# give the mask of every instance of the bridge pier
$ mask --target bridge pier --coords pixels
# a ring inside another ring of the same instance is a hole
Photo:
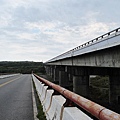
[[[46,66],[46,71],[47,75],[51,76],[51,66]]]
[[[69,89],[69,76],[67,72],[63,71],[59,71],[59,85],[67,89]]]
[[[47,75],[49,75],[49,67],[47,66],[45,66],[45,70]]]
[[[59,82],[59,69],[56,65],[54,68],[54,80],[55,82]]]
[[[51,69],[51,76],[54,80],[54,66],[52,66]]]
[[[54,75],[54,66],[46,66],[45,69],[46,70],[46,74],[52,77],[53,79]]]
[[[73,67],[69,66],[66,66],[66,71],[68,74],[70,84],[71,83],[73,83]]]
[[[87,97],[89,96],[89,76],[73,76],[73,91],[78,94],[82,96]]]
[[[70,73],[70,68],[67,67],[69,66],[58,66],[58,71],[57,71],[59,74],[60,75],[56,76],[59,80],[59,85],[63,87],[72,91],[70,81],[72,77],[72,75]],[[57,75],[57,74],[56,73],[56,75]]]
[[[51,66],[47,67],[49,68],[48,75],[51,76],[52,74],[52,67]]]
[[[85,68],[80,68],[82,67],[78,68],[75,68],[75,73],[73,77],[73,91],[78,94],[80,95],[88,98],[89,96],[89,77],[88,70]]]

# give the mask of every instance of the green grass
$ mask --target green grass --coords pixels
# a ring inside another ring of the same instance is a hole
[[[38,113],[37,118],[39,118],[39,120],[46,120],[45,113],[43,112],[43,108],[41,104],[40,103],[37,107],[38,109]]]
[[[90,98],[94,101],[100,103],[108,103],[109,99],[109,77],[107,76],[97,76],[94,78],[90,78]]]
[[[109,77],[107,76],[97,76],[94,78],[90,78],[90,85],[93,85],[97,87],[105,88],[109,88]]]

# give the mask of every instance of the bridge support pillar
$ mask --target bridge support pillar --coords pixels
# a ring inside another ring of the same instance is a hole
[[[51,69],[50,66],[46,66],[46,71],[47,75],[51,76],[50,75],[51,73]]]
[[[67,89],[69,89],[69,76],[67,72],[63,71],[59,71],[59,85]]]
[[[66,71],[68,74],[70,84],[71,83],[73,83],[73,68],[69,66],[66,67]]]
[[[72,82],[73,82],[73,75],[69,73],[68,76],[69,74],[69,81]]]
[[[88,75],[86,76],[73,76],[73,91],[78,94],[82,96],[87,97],[89,96],[89,76]]]
[[[54,71],[54,80],[55,82],[59,82],[59,68],[58,70],[57,66],[55,66]]]
[[[45,67],[46,74],[49,74],[49,68],[50,67],[46,66]]]
[[[87,98],[89,97],[89,76],[88,72],[86,68],[77,68],[76,70],[75,68],[75,73],[73,77],[73,91],[78,94]]]
[[[55,66],[50,66],[50,75],[53,79],[54,77],[54,68],[53,67]]]
[[[109,99],[110,104],[119,104],[120,106],[120,74],[118,75],[111,75],[109,76],[110,82],[110,89],[109,96],[110,94]]]

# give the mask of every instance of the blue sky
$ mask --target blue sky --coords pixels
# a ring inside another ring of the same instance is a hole
[[[116,28],[120,27],[120,11],[119,13],[120,5],[120,0],[64,0],[0,0],[0,61],[42,61],[44,62],[62,53],[90,40],[96,37],[112,30]]]

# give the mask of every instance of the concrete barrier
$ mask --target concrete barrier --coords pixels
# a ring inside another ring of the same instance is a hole
[[[80,110],[76,107],[65,107],[63,111],[63,115],[62,120],[94,120],[92,119]]]
[[[36,90],[40,100],[41,96],[41,95],[43,91],[44,84],[42,84],[33,74],[32,76],[33,80],[35,84]]]
[[[41,102],[43,106],[43,111],[45,112],[47,120],[80,120],[78,119],[87,120],[93,120],[89,118],[91,117],[89,117],[77,108],[75,107],[65,107],[65,109],[63,105],[66,101],[66,100],[63,96],[59,95],[53,95],[54,91],[53,89],[48,89],[47,91],[48,86],[44,86],[46,85],[41,83],[43,82],[41,82],[33,75],[32,75],[34,83],[35,83],[36,89]]]
[[[33,80],[35,85],[38,96],[39,96],[39,92],[40,82],[33,74],[32,76]]]
[[[45,113],[48,112],[49,108],[50,109],[52,101],[52,95],[54,91],[55,90],[49,89],[51,90],[47,90],[46,97],[46,98],[43,102],[43,110]]]
[[[48,86],[43,86],[43,91],[40,98],[41,99],[41,103],[43,103],[44,99],[45,101],[47,90]]]
[[[37,90],[39,98],[40,99],[41,98],[42,90],[44,86],[45,85],[39,82],[39,85]]]
[[[66,99],[60,95],[56,95],[52,97],[52,101],[50,109],[47,111],[46,116],[47,120],[61,120],[62,114],[62,110],[64,102],[65,104]]]
[[[112,111],[102,106],[87,99],[70,91],[64,88],[59,86],[60,85],[55,85],[55,84],[48,81],[36,75],[35,74],[36,78],[33,76],[33,79],[35,83],[36,87],[36,89],[39,95],[40,95],[40,99],[42,103],[44,111],[46,115],[47,120],[92,120],[88,115],[77,108],[75,107],[64,107],[64,103],[66,102],[66,97],[68,101],[68,103],[67,105],[71,106],[71,104],[69,104],[69,101],[71,101],[76,104],[80,107],[84,109],[84,110],[88,112],[95,117],[101,120],[120,120],[120,116],[119,114]],[[58,95],[53,94],[54,90],[55,91]],[[48,89],[47,91],[48,85],[51,89]],[[37,78],[39,79],[36,79]]]
[[[38,92],[39,88],[40,80],[39,82],[36,78],[35,80],[35,84],[37,92]]]

